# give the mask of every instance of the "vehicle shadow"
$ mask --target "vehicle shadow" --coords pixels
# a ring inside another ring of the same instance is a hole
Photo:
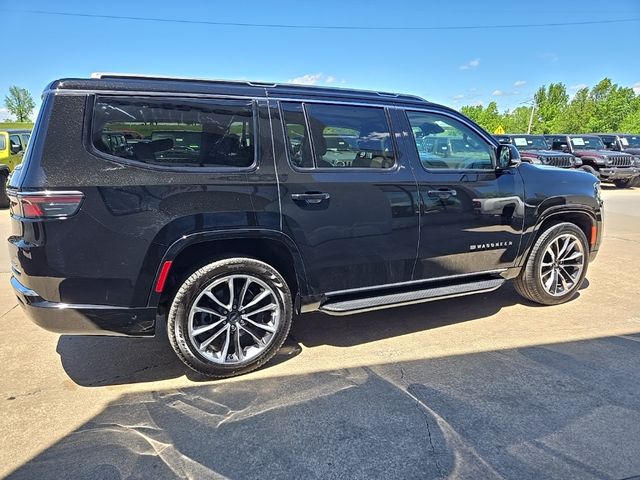
[[[227,478],[231,479],[272,478],[391,478],[424,479],[451,478],[572,478],[589,479],[630,478],[640,470],[640,407],[637,401],[640,386],[634,379],[640,366],[640,338],[638,334],[483,352],[266,378],[246,378],[230,382],[126,393],[105,406],[99,413],[11,472],[7,479]],[[53,416],[67,407],[56,402],[50,408]]]
[[[312,348],[323,345],[347,347],[479,319],[493,315],[504,308],[518,303],[533,307],[541,306],[522,299],[509,282],[497,291],[486,294],[476,295],[340,317],[318,314],[301,315],[296,318],[289,337],[279,352],[264,368],[268,368],[298,355],[302,350],[301,346]],[[192,381],[208,381],[212,380],[191,371],[178,360],[169,343],[164,325],[159,325],[155,338],[94,337],[88,336],[60,336],[56,349],[65,372],[76,384],[88,387],[159,381],[186,375]],[[586,279],[581,289],[589,285]]]

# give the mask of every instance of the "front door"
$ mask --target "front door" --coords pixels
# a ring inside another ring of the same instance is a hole
[[[392,135],[389,113],[385,107],[311,102],[271,101],[272,122],[280,184],[283,230],[294,239],[303,257],[310,294],[322,294],[403,282],[411,280],[418,246],[418,221],[417,184],[411,168],[398,158],[396,143]]]
[[[407,111],[405,128],[410,132],[406,137],[407,153],[414,161],[421,205],[420,216],[420,243],[414,279],[428,279],[507,269],[514,264],[518,251],[524,222],[524,184],[515,166],[501,171],[495,169],[495,145],[478,129],[462,117],[443,111]]]

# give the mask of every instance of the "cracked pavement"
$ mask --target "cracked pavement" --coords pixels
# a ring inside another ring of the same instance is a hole
[[[209,381],[187,371],[173,354],[162,331],[155,339],[61,336],[41,330],[27,320],[10,292],[7,249],[0,249],[0,357],[3,367],[0,389],[0,477],[32,479],[209,478],[219,479],[278,478],[539,478],[620,479],[640,477],[640,273],[640,191],[605,188],[605,240],[597,261],[590,267],[585,286],[574,301],[557,307],[538,307],[522,302],[510,285],[488,294],[346,317],[298,316],[288,343],[268,366],[246,376],[222,381]],[[10,229],[6,212],[0,212],[0,231],[6,237]]]

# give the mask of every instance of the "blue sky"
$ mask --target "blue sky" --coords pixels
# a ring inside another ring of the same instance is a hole
[[[0,80],[0,97],[4,98],[10,84],[27,88],[36,98],[49,81],[63,77],[85,77],[94,71],[128,72],[196,77],[290,81],[411,93],[458,108],[462,105],[497,101],[501,111],[527,101],[539,85],[563,81],[573,92],[581,85],[592,85],[606,76],[625,86],[634,86],[640,94],[640,22],[553,27],[451,30],[382,30],[300,29],[224,26],[46,15],[6,10],[33,10],[108,15],[269,24],[392,27],[472,26],[611,20],[640,18],[640,0],[578,1],[444,1],[291,1],[267,2],[111,0],[107,2],[20,0],[0,0],[0,11],[5,49],[15,38],[19,49],[5,56],[5,65]],[[8,114],[0,108],[0,120]]]

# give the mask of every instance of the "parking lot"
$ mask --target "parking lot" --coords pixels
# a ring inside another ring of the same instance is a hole
[[[524,304],[509,284],[494,293],[346,317],[299,316],[289,340],[273,362],[256,372],[231,380],[209,381],[188,372],[173,354],[163,333],[152,339],[59,336],[39,329],[26,318],[9,288],[9,265],[5,249],[0,249],[1,300],[0,357],[3,370],[0,380],[0,476],[19,478],[276,478],[618,478],[640,477],[640,301],[638,263],[640,256],[640,189],[621,190],[605,187],[605,239],[597,261],[590,268],[584,287],[574,301],[554,308]],[[9,216],[5,210],[0,217],[0,237],[9,235]]]

